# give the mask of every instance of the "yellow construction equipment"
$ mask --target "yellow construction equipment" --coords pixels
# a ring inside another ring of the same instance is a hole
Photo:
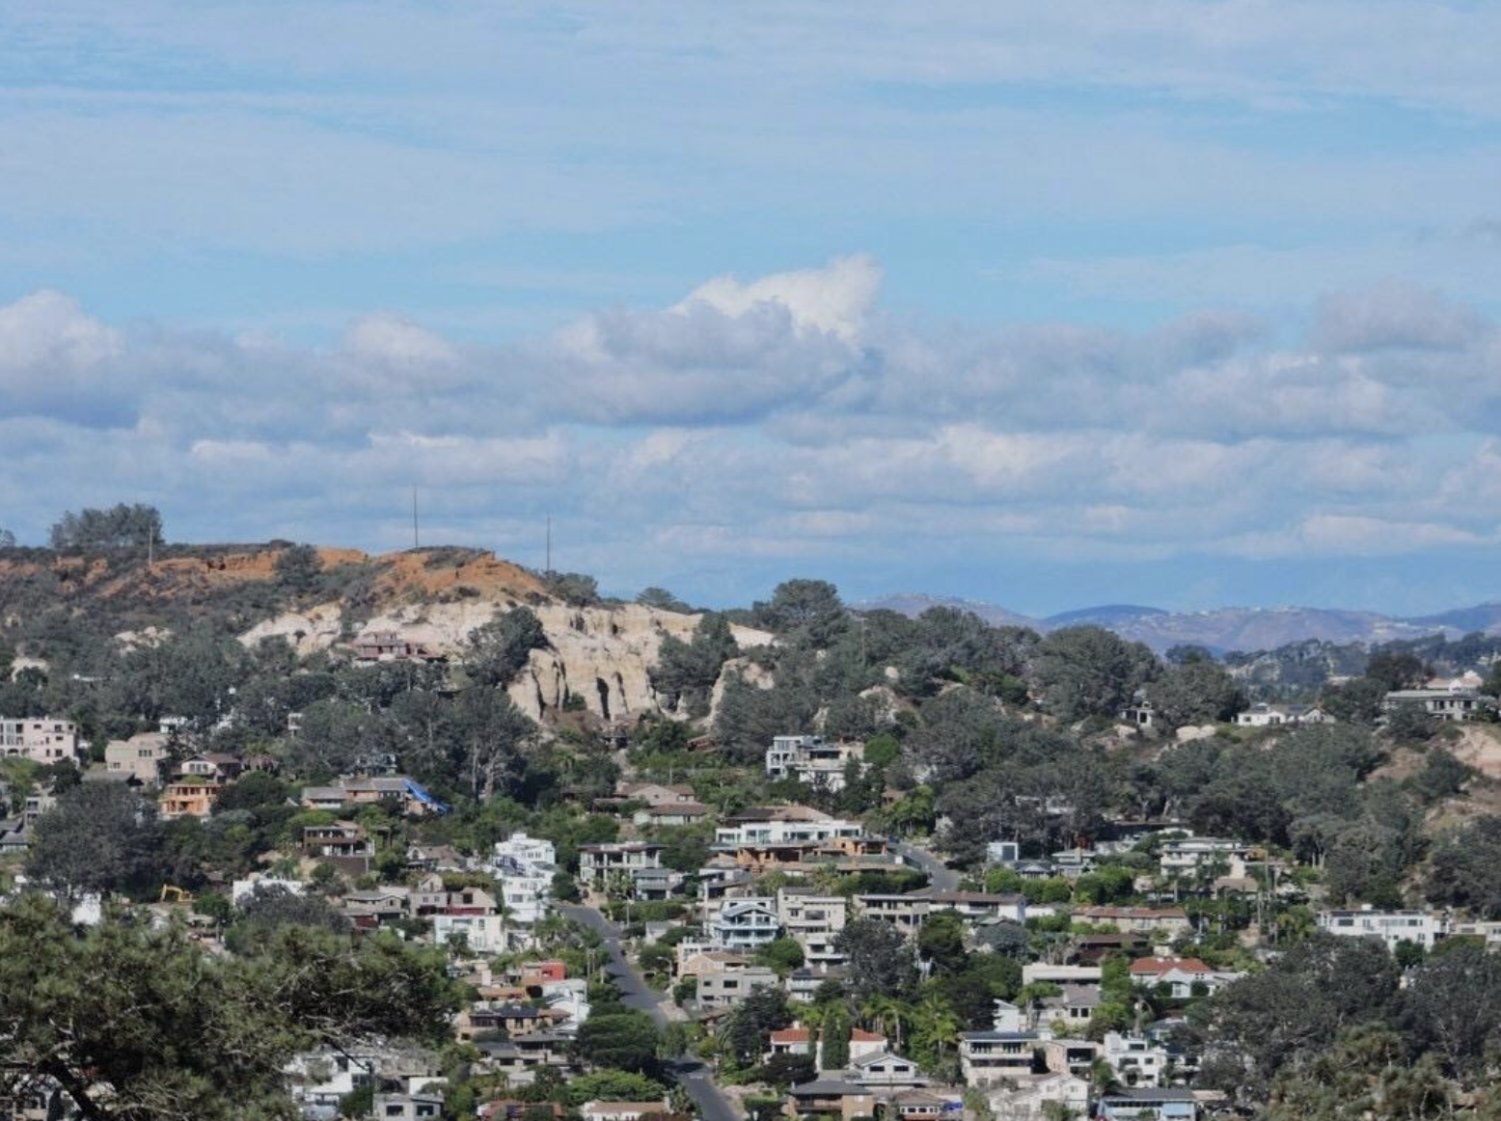
[[[158,903],[191,904],[195,901],[193,894],[182,888],[174,885],[163,884]]]

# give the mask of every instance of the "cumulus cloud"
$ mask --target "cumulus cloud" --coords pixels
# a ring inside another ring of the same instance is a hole
[[[210,537],[300,535],[399,545],[408,488],[424,487],[448,531],[507,551],[524,550],[545,514],[577,543],[573,563],[648,569],[663,549],[700,571],[744,557],[828,557],[843,549],[898,564],[915,542],[960,556],[1001,548],[1026,556],[1144,559],[1196,553],[1253,558],[1356,556],[1494,547],[1501,522],[1500,451],[1487,430],[1485,403],[1500,398],[1495,325],[1478,312],[1429,293],[1381,288],[1332,296],[1316,306],[1304,340],[1234,312],[1202,311],[1141,332],[1042,323],[987,330],[960,323],[931,327],[876,313],[877,267],[860,257],[759,279],[711,281],[665,309],[614,307],[583,316],[557,333],[506,346],[465,345],[390,312],[361,317],[329,348],[157,326],[106,326],[64,296],[42,292],[0,309],[0,436],[9,451],[0,497],[16,527],[37,534],[60,509],[142,494]],[[85,402],[109,400],[109,417]]]
[[[745,283],[732,276],[715,277],[698,288],[673,310],[685,314],[697,303],[707,304],[728,316],[737,317],[763,304],[784,307],[798,326],[832,333],[847,340],[857,336],[879,288],[882,272],[871,257],[860,255],[835,259],[823,268],[782,272]]]

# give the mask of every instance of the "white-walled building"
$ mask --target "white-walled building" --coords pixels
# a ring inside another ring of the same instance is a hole
[[[1320,929],[1340,937],[1371,937],[1381,939],[1389,950],[1395,950],[1398,944],[1407,940],[1428,950],[1450,933],[1450,922],[1446,916],[1428,911],[1383,911],[1364,908],[1356,910],[1337,910],[1319,913],[1317,921]]]
[[[840,838],[858,839],[864,837],[864,827],[858,822],[835,818],[807,807],[789,806],[744,811],[716,829],[715,844],[719,846],[740,846],[762,844],[787,844],[803,842],[822,842]]]
[[[557,864],[555,844],[548,840],[530,837],[523,831],[513,832],[508,840],[494,843],[494,851],[497,863],[504,858],[531,865],[542,865],[553,867]]]
[[[775,737],[765,756],[765,773],[773,779],[792,779],[815,788],[835,792],[844,789],[847,766],[852,760],[863,765],[864,744],[860,742],[829,741],[820,735],[786,735]]]

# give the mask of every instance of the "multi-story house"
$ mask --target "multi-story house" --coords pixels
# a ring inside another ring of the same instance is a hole
[[[803,842],[824,842],[842,838],[859,839],[864,836],[864,828],[859,822],[837,819],[806,806],[790,806],[753,808],[729,818],[715,830],[715,846],[736,847],[771,844],[793,844]]]
[[[1429,911],[1382,911],[1369,908],[1355,910],[1336,910],[1319,913],[1317,920],[1319,929],[1341,937],[1372,937],[1381,939],[1388,949],[1393,951],[1404,940],[1429,949],[1450,933],[1450,922],[1447,916]]]
[[[864,744],[859,742],[830,742],[825,737],[816,735],[787,735],[775,737],[765,756],[765,773],[773,779],[791,779],[820,790],[835,792],[843,790],[850,762],[863,765]]]
[[[855,897],[854,903],[860,917],[880,919],[892,923],[903,935],[913,936],[931,911],[931,902],[926,896],[915,894],[869,894]]]
[[[442,913],[431,916],[433,941],[440,945],[446,945],[462,939],[469,950],[483,954],[496,954],[508,952],[511,948],[509,934],[511,929],[505,917],[490,913]]]
[[[108,742],[105,751],[106,770],[110,777],[154,788],[160,785],[161,772],[170,755],[169,736],[164,733],[138,733],[128,739]]]
[[[206,818],[210,816],[222,790],[218,782],[206,779],[196,779],[170,783],[162,792],[158,800],[159,813],[162,818],[169,820],[184,817]]]
[[[1101,1057],[1114,1073],[1119,1081],[1128,1086],[1155,1087],[1161,1085],[1170,1062],[1170,1056],[1165,1048],[1141,1036],[1123,1034],[1119,1032],[1107,1032],[1104,1036]]]
[[[1228,865],[1233,856],[1244,860],[1256,850],[1254,846],[1237,840],[1205,837],[1189,837],[1164,841],[1159,850],[1159,866],[1162,876],[1191,875],[1203,867],[1211,867],[1218,864]]]
[[[80,761],[82,757],[80,738],[76,725],[69,721],[48,717],[35,717],[22,719],[0,719],[0,758],[21,757],[46,766],[65,760]]]
[[[725,900],[708,923],[708,934],[712,943],[720,948],[731,951],[755,952],[778,937],[780,926],[776,904],[770,899],[753,897]]]
[[[346,872],[362,874],[369,869],[369,862],[374,854],[374,844],[361,826],[353,822],[342,821],[327,825],[303,826],[300,839],[301,852],[309,859],[328,861]]]
[[[695,1002],[705,1011],[736,1006],[758,988],[775,988],[779,979],[773,970],[759,965],[729,970],[704,970],[696,974]]]
[[[845,958],[834,947],[835,940],[846,924],[848,916],[848,902],[844,896],[820,893],[808,888],[784,887],[777,892],[777,914],[784,933],[793,938],[802,946],[806,964],[814,968],[839,965]]]
[[[1003,1080],[1031,1074],[1037,1063],[1036,1052],[1041,1043],[1037,1035],[1027,1032],[980,1031],[961,1033],[959,1051],[961,1069],[965,1082],[972,1086],[992,1085]]]
[[[628,888],[632,874],[639,870],[660,868],[663,845],[643,842],[616,842],[582,845],[579,849],[580,866],[579,879],[587,887],[601,889],[617,878]]]
[[[494,843],[494,852],[497,859],[507,858],[524,864],[555,867],[557,862],[555,845],[549,840],[529,837],[524,831],[512,832],[508,840]]]

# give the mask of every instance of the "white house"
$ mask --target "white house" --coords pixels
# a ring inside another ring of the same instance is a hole
[[[1041,1075],[1020,1075],[1008,1080],[1008,1084],[988,1091],[988,1099],[995,1121],[1041,1121],[1049,1116],[1049,1110],[1061,1111],[1064,1116],[1081,1117],[1087,1116],[1090,1098],[1090,1083],[1085,1079],[1069,1073],[1050,1073]]]
[[[864,828],[859,822],[837,819],[807,807],[790,806],[745,811],[715,829],[715,845],[735,847],[760,844],[789,844],[803,842],[822,842],[839,838],[858,839],[864,837]]]
[[[852,760],[863,765],[864,744],[857,742],[829,742],[825,737],[816,735],[786,735],[775,737],[765,756],[765,773],[773,779],[794,779],[800,783],[832,792],[844,789],[846,770]]]
[[[619,873],[628,882],[633,873],[639,870],[660,868],[662,845],[642,842],[612,843],[582,845],[579,849],[580,864],[579,879],[587,886],[601,888]]]
[[[446,945],[462,939],[470,950],[482,954],[493,955],[507,952],[510,948],[510,921],[498,915],[468,914],[439,914],[431,915],[433,942],[439,945]]]
[[[1236,715],[1236,725],[1247,727],[1294,726],[1334,723],[1334,718],[1330,716],[1318,705],[1257,703]]]
[[[1243,974],[1213,970],[1198,958],[1171,958],[1150,957],[1134,960],[1128,969],[1133,983],[1155,989],[1164,988],[1174,999],[1185,999],[1203,993],[1211,993],[1240,978]]]
[[[1388,949],[1394,951],[1400,942],[1406,941],[1430,949],[1450,933],[1450,922],[1446,916],[1428,911],[1381,911],[1369,908],[1355,910],[1338,910],[1322,912],[1317,917],[1318,927],[1331,934],[1343,937],[1372,937],[1381,939]]]
[[[965,1083],[972,1086],[985,1086],[1031,1074],[1034,1063],[1034,1054],[1041,1044],[1039,1037],[1032,1033],[987,1031],[961,1033],[959,1048],[961,1068]]]
[[[1196,872],[1201,866],[1218,862],[1227,864],[1232,857],[1247,858],[1255,847],[1237,840],[1205,837],[1187,837],[1163,842],[1159,851],[1159,863],[1161,874],[1165,876]]]
[[[1110,1067],[1119,1081],[1129,1086],[1153,1087],[1161,1085],[1170,1060],[1166,1049],[1141,1036],[1123,1034],[1119,1032],[1107,1032],[1104,1037],[1101,1057]]]
[[[497,863],[503,859],[514,860],[522,864],[555,867],[557,863],[555,845],[549,840],[533,838],[522,830],[511,834],[508,840],[495,843],[494,850]]]

